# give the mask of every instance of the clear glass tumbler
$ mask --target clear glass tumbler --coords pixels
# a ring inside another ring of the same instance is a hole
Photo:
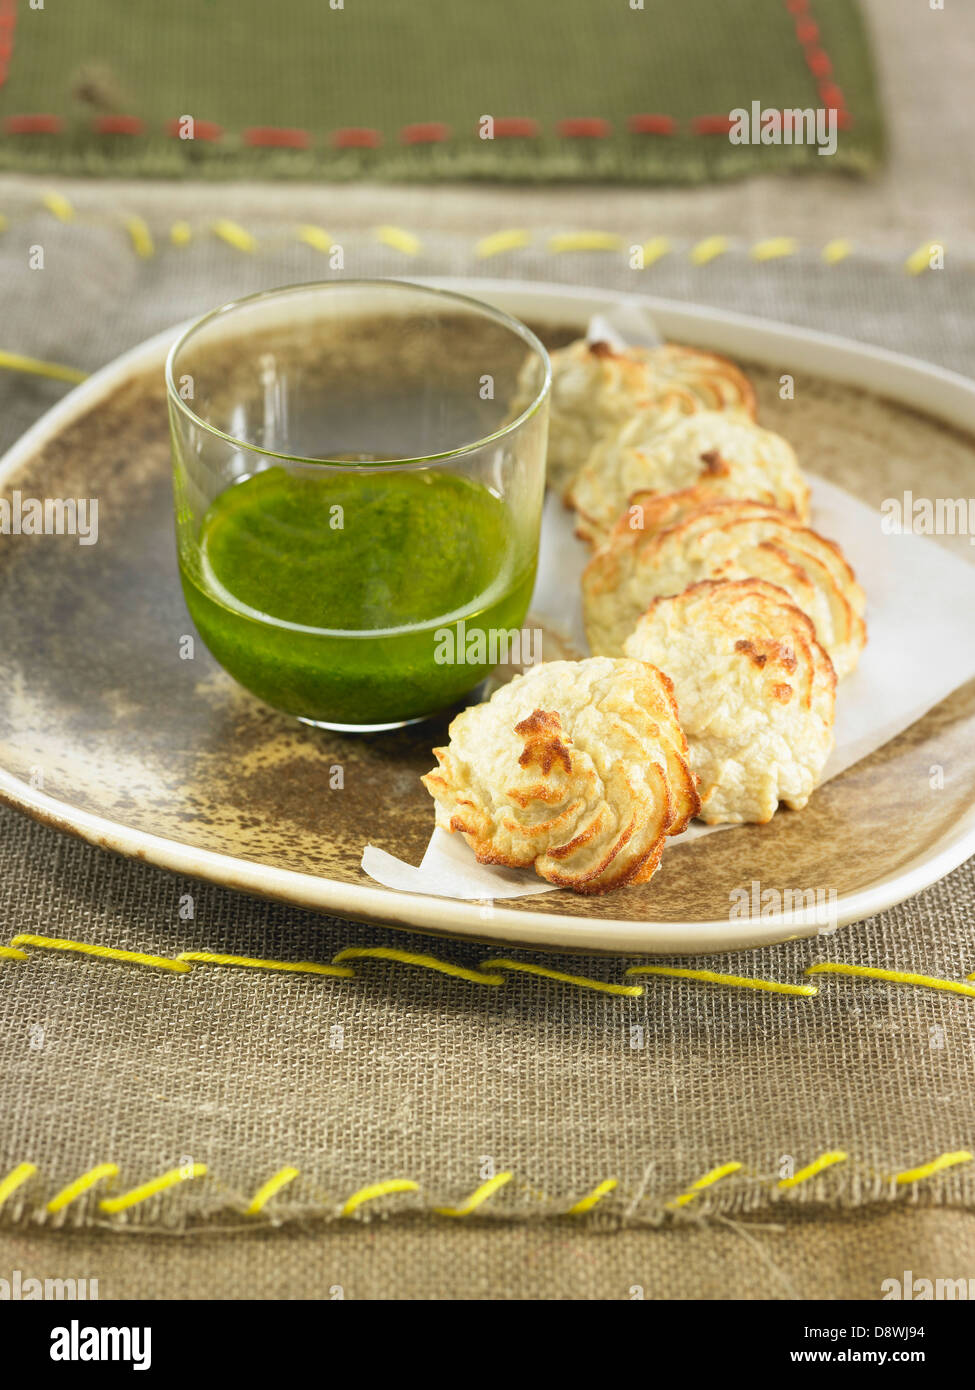
[[[396,281],[337,281],[286,287],[233,302],[205,316],[178,339],[166,361],[179,563],[186,605],[207,648],[233,677],[268,704],[307,722],[355,732],[392,728],[443,711],[480,683],[497,661],[495,635],[516,632],[526,614],[534,583],[543,495],[550,367],[545,349],[527,326],[491,307],[461,295]]]

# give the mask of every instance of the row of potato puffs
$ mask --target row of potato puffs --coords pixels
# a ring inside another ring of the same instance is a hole
[[[698,816],[709,824],[769,821],[780,803],[799,810],[817,785],[832,744],[836,680],[853,670],[866,639],[863,593],[839,548],[809,527],[809,489],[787,440],[757,424],[755,393],[743,371],[721,356],[677,345],[619,350],[605,343],[580,340],[554,353],[547,481],[575,511],[577,532],[594,550],[581,584],[590,659],[542,663],[453,719],[448,747],[433,750],[439,766],[422,780],[435,799],[437,825],[465,836],[481,862],[534,868],[549,882],[587,894],[647,881],[657,868],[665,841]]]

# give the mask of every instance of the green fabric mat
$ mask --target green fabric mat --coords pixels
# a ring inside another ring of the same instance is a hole
[[[762,171],[843,169],[867,174],[881,161],[883,136],[865,33],[854,0],[469,0],[341,0],[253,0],[109,0],[34,10],[26,0],[0,0],[0,168],[45,172],[159,176],[546,180],[701,181]],[[733,145],[713,121],[755,101],[776,109],[838,105],[849,114],[833,157],[821,157],[812,145]],[[477,125],[484,115],[530,123],[489,141],[479,137]],[[187,113],[200,123],[194,140],[176,139],[167,126]],[[666,117],[634,131],[632,117]],[[347,147],[350,139],[373,141],[373,147]],[[596,123],[566,130],[563,121]]]

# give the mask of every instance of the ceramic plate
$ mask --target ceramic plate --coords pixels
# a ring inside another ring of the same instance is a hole
[[[814,883],[836,887],[838,924],[856,921],[919,891],[975,852],[975,682],[961,689],[888,745],[821,788],[804,811],[671,848],[652,883],[590,900],[561,891],[497,904],[488,918],[477,903],[390,892],[363,875],[359,859],[367,841],[418,864],[432,828],[432,803],[418,780],[445,731],[435,723],[363,738],[309,730],[262,705],[226,677],[197,641],[195,659],[181,659],[181,638],[191,631],[176,570],[162,366],[176,328],[131,351],[71,393],[15,446],[0,464],[0,493],[37,497],[99,497],[99,543],[83,547],[70,538],[2,537],[0,550],[0,797],[12,805],[99,845],[187,874],[332,913],[452,936],[574,950],[673,954],[735,949],[813,933],[775,917],[729,918],[729,891],[754,879],[781,890]],[[746,366],[755,380],[763,423],[791,438],[804,464],[873,504],[915,486],[926,496],[967,496],[975,450],[975,385],[948,372],[842,340],[649,298],[643,302],[666,337],[725,352]],[[581,333],[591,315],[623,300],[612,293],[503,282],[453,281],[449,286],[493,301],[531,323],[552,346]],[[951,769],[938,796],[917,794],[931,764]],[[784,371],[797,376],[796,400],[780,401],[777,381]],[[344,768],[344,788],[330,790],[329,768]]]

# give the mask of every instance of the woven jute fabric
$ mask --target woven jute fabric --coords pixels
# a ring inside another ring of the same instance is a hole
[[[5,1201],[3,1218],[71,1226],[103,1220],[100,1186],[51,1218],[43,1206],[62,1187],[98,1163],[118,1164],[117,1193],[167,1170],[202,1163],[209,1171],[109,1219],[142,1227],[189,1227],[207,1220],[235,1226],[260,1185],[286,1165],[301,1170],[264,1211],[262,1220],[337,1219],[351,1195],[377,1182],[403,1178],[418,1187],[363,1204],[357,1217],[410,1217],[459,1206],[494,1173],[514,1175],[479,1208],[479,1217],[539,1221],[557,1218],[607,1179],[619,1184],[586,1218],[606,1227],[779,1209],[784,1204],[845,1206],[898,1200],[975,1206],[975,1165],[961,1165],[906,1189],[892,1175],[971,1145],[970,1071],[975,1025],[972,999],[866,980],[830,980],[812,1000],[661,979],[642,999],[620,998],[519,974],[498,990],[398,963],[371,961],[348,980],[213,966],[179,976],[148,967],[42,952],[0,965],[4,1171],[28,1161],[39,1171]],[[2,919],[12,928],[169,957],[183,950],[326,963],[344,946],[382,945],[429,952],[430,939],[304,913],[181,880],[147,866],[121,862],[8,812],[3,815]],[[832,959],[958,979],[974,966],[975,873],[970,865],[913,901],[834,937]],[[816,941],[695,961],[701,967],[793,982],[821,951]],[[605,981],[619,981],[620,962],[519,952],[516,958]],[[824,1152],[840,1149],[850,1157],[813,1180],[783,1192],[777,1183]],[[705,1173],[729,1162],[743,1165],[676,1213],[666,1207]],[[435,955],[471,969],[484,957],[483,947],[440,942]],[[193,897],[194,919],[180,920],[187,893]]]
[[[347,1225],[308,1231],[288,1229],[254,1231],[248,1236],[202,1233],[190,1239],[151,1233],[137,1240],[99,1231],[46,1232],[25,1228],[0,1230],[0,1278],[55,1280],[97,1281],[98,1298],[199,1299],[489,1300],[594,1299],[623,1301],[662,1299],[753,1300],[878,1299],[894,1279],[904,1288],[920,1279],[967,1280],[975,1266],[975,1214],[894,1208],[832,1215],[827,1223],[810,1213],[777,1213],[773,1220],[739,1218],[679,1229],[623,1230],[610,1236],[584,1228],[459,1224],[436,1228],[409,1223],[376,1223],[367,1232]]]
[[[0,167],[43,171],[223,177],[542,180],[675,181],[685,184],[767,170],[871,172],[881,158],[882,132],[866,38],[855,0],[738,0],[724,7],[700,0],[594,3],[590,0],[493,0],[488,6],[437,0],[291,0],[283,7],[261,0],[151,0],[135,8],[125,0],[66,8],[37,21],[23,0],[19,22],[11,26],[0,87],[0,116],[7,117]],[[811,139],[732,145],[727,134],[728,112],[752,104],[776,110],[836,109],[843,120],[827,158]]]
[[[719,1296],[714,1251],[746,1250],[756,1269],[767,1264],[747,1241],[769,1224],[794,1233],[771,1257],[803,1297],[822,1290],[797,1249],[816,1249],[815,1221],[832,1214],[832,1265],[856,1296],[872,1297],[875,1274],[897,1274],[911,1236],[903,1217],[914,1207],[940,1275],[971,1256],[968,1208],[975,1206],[975,1164],[961,1164],[912,1184],[893,1176],[972,1145],[970,1083],[975,1001],[962,996],[868,980],[824,979],[814,1000],[661,979],[641,999],[620,998],[519,974],[497,990],[395,962],[360,963],[352,980],[203,966],[183,975],[96,958],[42,952],[0,964],[0,1176],[27,1162],[37,1169],[0,1206],[13,1258],[58,1262],[49,1232],[89,1241],[123,1285],[135,1267],[99,1240],[103,1225],[142,1231],[143,1270],[162,1258],[166,1274],[138,1276],[146,1293],[178,1293],[199,1240],[216,1286],[244,1293],[276,1265],[327,1297],[326,1281],[398,1296],[397,1277],[354,1249],[360,1220],[389,1221],[376,1244],[419,1290],[499,1255],[480,1242],[486,1227],[516,1264],[530,1225],[539,1252],[564,1240],[594,1272],[553,1277],[552,1293],[628,1297],[630,1288]],[[0,348],[91,369],[159,327],[250,289],[321,274],[319,253],[292,238],[293,220],[269,227],[253,255],[208,238],[169,248],[158,227],[156,254],[140,260],[109,210],[62,224],[28,199],[12,209],[12,236],[0,244],[4,297]],[[168,957],[190,950],[323,964],[348,945],[393,945],[476,967],[484,950],[305,913],[188,881],[105,854],[7,811],[0,814],[0,899],[7,938],[24,931]],[[808,255],[764,266],[735,251],[706,268],[661,261],[655,290],[851,333],[970,370],[975,366],[975,328],[963,309],[973,283],[964,264],[913,279],[891,257],[858,255],[832,268]],[[831,959],[958,980],[975,969],[975,865],[969,864],[910,902],[839,933],[828,944]],[[346,242],[346,274],[468,273],[473,265],[468,238],[421,227],[421,251],[408,261],[336,219],[335,234]],[[633,287],[618,258],[561,259],[540,248],[492,272]],[[823,948],[814,941],[695,961],[699,967],[794,982]],[[0,425],[8,443],[65,389],[38,377],[3,374]],[[99,1201],[192,1163],[208,1171],[112,1216]],[[517,959],[618,983],[620,961],[515,952]],[[879,1233],[899,1233],[868,1275],[849,1271],[859,1247],[854,1209]],[[65,1185],[101,1162],[120,1170],[52,1216],[45,1205]],[[849,1155],[813,1180],[782,1190],[781,1180],[831,1149]],[[300,1171],[254,1218],[244,1214],[259,1187],[286,1166]],[[351,1195],[392,1179],[416,1186],[363,1203],[351,1219],[341,1216]],[[493,1175],[512,1174],[469,1218],[448,1217]],[[669,1205],[705,1174],[724,1164],[741,1164],[682,1207]],[[788,1296],[772,1270],[750,1276],[753,1296]],[[581,1219],[564,1213],[609,1181],[617,1184]],[[292,1246],[256,1234],[273,1222],[298,1232]],[[27,271],[23,249],[44,245],[45,271]],[[336,1255],[312,1277],[308,1266],[327,1248]],[[616,1243],[590,1244],[601,1230],[617,1232]]]

